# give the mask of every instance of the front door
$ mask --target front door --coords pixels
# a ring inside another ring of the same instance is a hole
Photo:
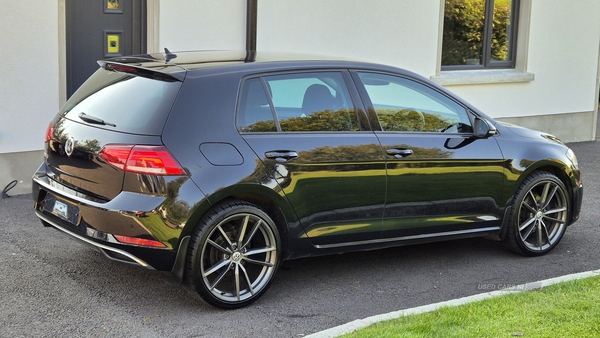
[[[499,229],[501,216],[500,206],[505,204],[501,197],[504,179],[504,160],[496,140],[492,137],[486,139],[474,137],[471,121],[472,114],[466,108],[437,90],[405,77],[378,73],[358,72],[355,78],[361,82],[363,94],[371,107],[369,111],[375,115],[372,119],[381,124],[376,133],[386,154],[388,184],[382,237],[386,239],[423,239],[435,235],[460,235],[494,231]]]
[[[146,49],[145,43],[146,29],[146,0],[66,0],[66,45],[67,51],[66,55],[67,71],[67,97],[70,97],[89,76],[99,68],[97,61],[106,58],[145,53]]]

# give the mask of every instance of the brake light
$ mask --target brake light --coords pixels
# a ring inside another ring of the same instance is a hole
[[[129,172],[156,175],[186,175],[185,172],[164,146],[121,145],[106,145],[98,155],[99,157],[113,167]]]
[[[54,123],[50,122],[47,128],[45,136],[45,141],[43,142],[48,143],[51,139],[52,141],[53,130],[54,132],[53,124]]]
[[[117,64],[112,64],[108,63],[105,65],[105,69],[120,72],[130,73],[134,74],[138,73],[138,70],[136,68],[129,66]]]
[[[118,241],[122,243],[142,246],[153,247],[167,247],[163,243],[153,240],[146,239],[134,237],[125,236],[117,235],[113,235],[117,240]]]

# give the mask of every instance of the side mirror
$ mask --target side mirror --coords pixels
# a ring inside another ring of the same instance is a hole
[[[496,134],[497,133],[497,129],[486,120],[480,117],[475,117],[474,122],[473,129],[474,127],[474,136],[478,138],[487,138]]]

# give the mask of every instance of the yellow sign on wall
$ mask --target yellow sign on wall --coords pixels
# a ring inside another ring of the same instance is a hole
[[[112,34],[108,34],[107,37],[107,53],[112,54],[118,54],[120,51],[119,45],[120,35]]]

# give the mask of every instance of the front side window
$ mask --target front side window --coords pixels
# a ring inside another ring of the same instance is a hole
[[[442,70],[465,69],[503,68],[514,68],[515,64],[518,11],[520,0],[446,0],[445,5],[442,50]]]
[[[399,132],[472,133],[472,128],[466,109],[449,98],[435,90],[417,82],[401,77],[383,74],[362,72],[359,76],[377,116],[382,132]]]
[[[243,86],[237,120],[239,130],[243,132],[270,132],[274,131],[291,132],[322,131],[359,131],[359,127],[356,113],[342,74],[337,72],[321,72],[315,73],[284,74],[246,80]]]

